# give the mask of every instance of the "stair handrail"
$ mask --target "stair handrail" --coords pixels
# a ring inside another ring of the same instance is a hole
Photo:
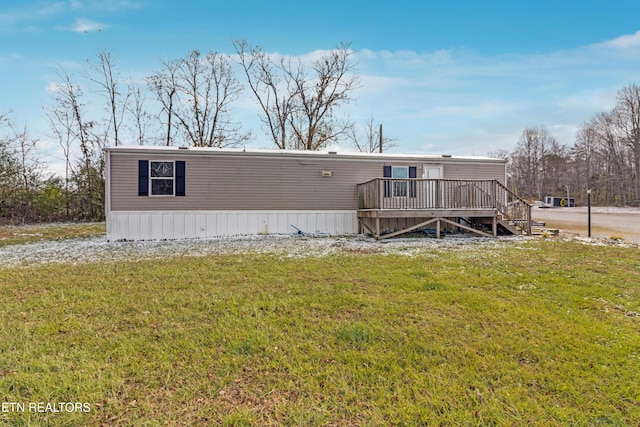
[[[527,235],[531,235],[531,213],[532,205],[522,198],[499,181],[496,179],[496,186],[498,190],[503,190],[504,198],[498,196],[498,191],[496,191],[496,207],[499,213],[506,219],[513,222],[521,227],[521,229],[527,233]]]

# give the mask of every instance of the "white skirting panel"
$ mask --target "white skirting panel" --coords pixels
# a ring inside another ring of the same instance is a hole
[[[258,234],[289,234],[298,232],[293,225],[305,233],[352,234],[358,233],[358,227],[356,211],[114,211],[107,214],[107,241],[142,240],[181,239]]]

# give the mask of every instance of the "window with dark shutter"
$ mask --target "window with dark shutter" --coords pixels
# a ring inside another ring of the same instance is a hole
[[[185,161],[175,161],[175,168],[176,178],[175,182],[176,186],[175,192],[175,196],[185,196],[186,192],[186,168]]]
[[[186,166],[185,161],[165,161],[139,160],[138,181],[138,196],[186,196]]]
[[[139,180],[138,185],[138,196],[149,196],[149,160],[139,160],[139,167],[138,176]]]

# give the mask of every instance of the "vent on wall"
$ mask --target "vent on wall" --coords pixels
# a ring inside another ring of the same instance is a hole
[[[332,172],[330,171],[322,171],[322,176],[324,177],[328,177],[332,176]]]

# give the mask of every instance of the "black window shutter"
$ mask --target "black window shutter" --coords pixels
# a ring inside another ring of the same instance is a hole
[[[139,167],[138,176],[139,180],[138,185],[138,196],[149,196],[149,160],[139,160]]]
[[[387,180],[385,181],[384,182],[384,197],[391,197],[391,182]],[[383,177],[387,178],[391,178],[392,176],[392,166],[383,166]]]
[[[415,198],[417,193],[416,188],[416,182],[410,182],[410,197]],[[413,166],[415,167],[409,167],[409,178],[417,178],[417,167]]]
[[[185,161],[175,161],[176,173],[176,183],[175,196],[185,196],[186,192],[186,174]]]

